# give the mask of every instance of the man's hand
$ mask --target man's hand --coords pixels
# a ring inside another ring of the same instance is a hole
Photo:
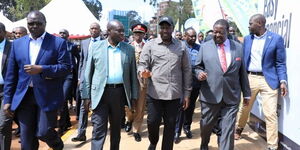
[[[198,80],[202,81],[206,80],[208,76],[206,72],[200,72],[198,76]]]
[[[185,110],[189,107],[190,99],[188,98],[184,98],[183,101],[183,105],[182,106],[183,110]]]
[[[91,101],[90,99],[83,99],[84,104],[84,108],[86,112],[89,112]]]
[[[10,118],[13,118],[14,114],[10,109],[11,108],[11,104],[4,104],[3,109],[5,115]]]
[[[24,65],[24,68],[25,72],[31,75],[33,75],[38,74],[42,72],[42,66],[40,65]]]
[[[244,98],[243,101],[243,106],[249,106],[249,103],[250,99],[246,98]]]
[[[281,96],[286,96],[288,92],[287,86],[285,82],[283,82],[280,84]]]
[[[140,77],[145,78],[145,79],[151,77],[152,75],[152,74],[149,70],[145,69],[145,70],[140,72]]]

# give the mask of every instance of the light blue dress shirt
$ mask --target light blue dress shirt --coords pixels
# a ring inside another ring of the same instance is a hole
[[[2,60],[4,50],[6,41],[6,39],[4,39],[0,44],[0,60]],[[4,85],[2,84],[4,84],[4,80],[2,74],[2,72],[0,72],[0,84]],[[0,71],[2,71],[2,67],[0,63]]]
[[[119,43],[116,47],[112,46],[108,41],[108,75],[107,84],[118,84],[123,83],[123,71],[121,59],[121,51],[119,47],[120,44]]]

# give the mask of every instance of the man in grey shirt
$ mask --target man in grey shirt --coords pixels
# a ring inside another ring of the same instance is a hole
[[[140,61],[138,65],[138,74],[143,78],[149,78],[147,94],[147,104],[148,116],[147,121],[150,144],[148,150],[155,150],[159,137],[159,128],[162,117],[164,121],[164,127],[162,149],[167,150],[172,150],[173,148],[174,133],[178,109],[186,109],[189,104],[189,98],[191,90],[191,85],[192,77],[191,66],[189,62],[188,53],[186,49],[185,43],[174,38],[172,38],[172,33],[174,30],[174,24],[171,17],[162,17],[159,22],[160,33],[160,37],[150,41],[144,45],[140,58]],[[180,101],[182,98],[182,106],[180,106]]]

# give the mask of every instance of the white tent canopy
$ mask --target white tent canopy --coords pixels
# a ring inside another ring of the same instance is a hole
[[[12,30],[12,23],[8,18],[4,16],[2,12],[0,12],[0,22],[4,24],[6,28],[6,31],[11,32]]]
[[[46,31],[52,34],[54,33],[58,33],[60,29],[66,29],[69,31],[70,35],[89,35],[89,28],[90,24],[94,22],[98,22],[98,21],[86,6],[82,0],[52,0],[50,3],[40,10],[45,16],[46,18],[47,23],[46,27]],[[18,21],[14,23],[14,27],[19,26],[27,26],[26,23],[27,23],[26,18],[23,19]]]

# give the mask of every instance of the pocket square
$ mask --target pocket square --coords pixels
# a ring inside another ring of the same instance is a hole
[[[234,59],[237,61],[241,61],[241,57],[238,57]]]

